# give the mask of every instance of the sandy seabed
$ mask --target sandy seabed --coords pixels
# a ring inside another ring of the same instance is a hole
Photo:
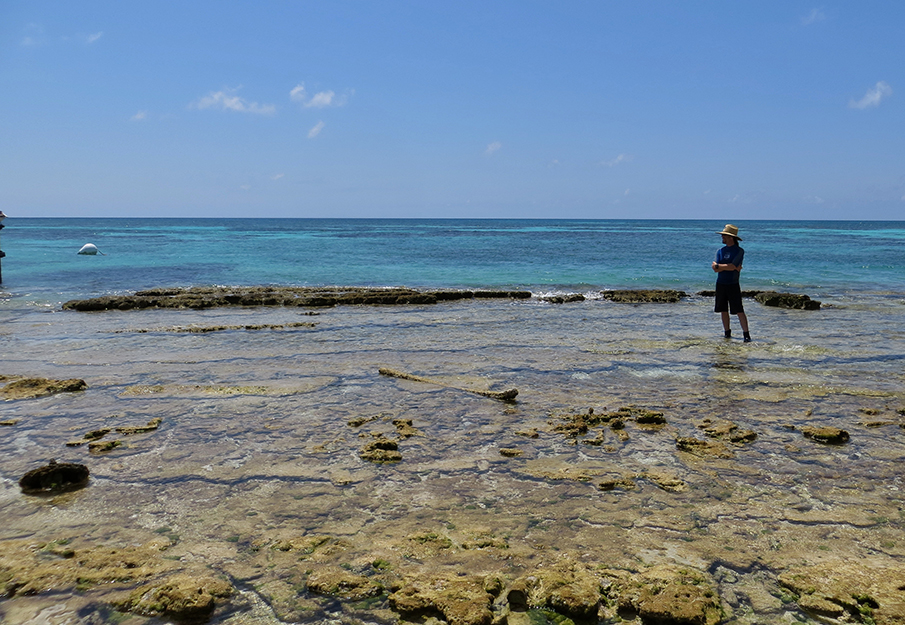
[[[212,623],[470,621],[424,588],[464,592],[455,582],[482,579],[491,619],[499,623],[555,622],[562,614],[578,622],[655,622],[638,601],[618,598],[651,571],[683,571],[715,593],[720,616],[657,616],[675,623],[903,622],[905,534],[901,472],[905,449],[905,304],[900,297],[838,302],[817,311],[791,311],[746,304],[755,342],[726,341],[708,300],[696,297],[674,304],[629,305],[595,300],[558,305],[531,300],[442,303],[428,306],[336,307],[310,314],[295,308],[233,308],[198,311],[18,312],[0,330],[3,384],[24,377],[86,380],[87,390],[0,404],[0,539],[0,578],[9,596],[0,602],[3,623],[154,623],[171,621],[127,611],[127,593],[165,575],[210,576],[233,589],[215,597]],[[88,465],[92,478],[83,489],[51,496],[25,495],[18,478],[51,459]],[[600,584],[600,602],[592,614],[544,594],[545,571]],[[109,577],[80,570],[104,548],[133,563]],[[362,457],[362,449],[376,440],[390,441],[402,460],[377,464]],[[805,435],[809,428],[838,428],[850,437],[833,445]],[[89,451],[85,434],[107,429],[99,440],[119,443],[108,451]],[[516,401],[498,401],[470,390],[519,389]],[[381,366],[432,379],[440,385],[380,375]],[[157,418],[157,429],[126,435],[115,428],[141,426]],[[405,607],[399,593],[409,588],[425,604]]]

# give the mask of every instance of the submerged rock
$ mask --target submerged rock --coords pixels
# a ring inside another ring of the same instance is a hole
[[[838,428],[826,426],[824,427],[806,426],[800,429],[802,433],[805,437],[818,442],[827,444],[840,445],[849,441],[849,432]]]
[[[605,479],[598,483],[598,489],[602,491],[610,491],[618,489],[621,490],[635,490],[637,486],[633,479],[626,478],[613,478],[609,479]]]
[[[0,550],[0,588],[6,597],[35,595],[53,589],[59,590],[81,588],[115,582],[119,584],[142,581],[176,566],[174,561],[164,559],[163,552],[170,544],[169,540],[161,539],[139,546],[133,545],[122,548],[106,546],[74,547],[67,538],[46,543],[37,542],[34,537],[19,541],[4,541]]]
[[[436,576],[411,578],[398,590],[389,596],[390,607],[406,616],[424,616],[439,613],[449,625],[489,625],[493,620],[491,605],[494,597],[485,586],[485,580],[479,577]]]
[[[377,434],[375,438],[364,445],[360,451],[360,457],[365,460],[377,463],[387,463],[398,462],[402,460],[402,456],[398,449],[398,445],[397,441],[385,437],[381,434]]]
[[[27,472],[19,481],[20,487],[25,494],[55,493],[76,490],[87,485],[90,473],[85,465],[73,463],[58,463],[52,459],[47,465]]]
[[[697,424],[697,427],[703,430],[709,437],[717,439],[728,440],[733,443],[739,444],[752,442],[757,438],[757,434],[753,431],[740,429],[737,424],[727,420],[706,418]]]
[[[88,448],[90,453],[102,453],[110,451],[122,445],[121,441],[117,440],[110,441],[97,441],[89,443]]]
[[[733,454],[723,443],[713,440],[704,440],[691,437],[681,437],[676,439],[676,447],[680,450],[701,457],[732,458]]]
[[[719,596],[711,580],[703,573],[690,568],[671,565],[660,565],[635,575],[627,575],[614,572],[615,578],[609,589],[610,598],[624,610],[637,613],[644,623],[657,623],[663,625],[715,625],[722,620],[723,612]]]
[[[891,625],[905,622],[905,603],[902,599],[902,589],[905,585],[905,572],[899,567],[872,566],[863,562],[832,561],[815,565],[794,568],[779,575],[780,584],[794,593],[802,610],[822,619],[829,617],[842,622],[875,623],[879,625]]]
[[[601,597],[599,580],[593,575],[579,566],[568,563],[545,569],[541,569],[521,577],[514,582],[508,592],[508,599],[510,606],[524,606],[545,607],[565,616],[587,619],[596,616]]]
[[[424,436],[417,428],[413,427],[413,421],[410,419],[394,419],[392,422],[395,427],[399,436],[404,439],[414,436]]]
[[[65,392],[76,392],[85,390],[88,386],[83,379],[56,380],[41,378],[24,378],[9,383],[0,390],[0,395],[8,400],[37,398]]]
[[[358,601],[378,595],[383,591],[382,585],[364,576],[355,574],[339,568],[328,568],[312,572],[307,579],[307,589],[314,594],[331,596],[354,601]]]
[[[145,616],[162,616],[185,622],[202,622],[208,620],[216,606],[216,599],[229,597],[234,589],[227,581],[208,576],[199,577],[180,573],[171,576],[159,582],[140,587],[131,593],[127,599],[116,604],[117,609]]]
[[[158,417],[151,420],[144,426],[122,426],[114,428],[116,431],[124,435],[130,435],[149,432],[157,430],[162,421],[162,419]]]

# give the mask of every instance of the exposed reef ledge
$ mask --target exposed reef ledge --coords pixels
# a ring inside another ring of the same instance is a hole
[[[63,309],[81,311],[124,310],[154,308],[180,308],[201,309],[234,306],[273,306],[328,307],[340,305],[380,305],[433,304],[443,301],[484,298],[507,298],[526,299],[532,297],[529,291],[486,290],[482,291],[450,290],[425,291],[403,288],[315,287],[257,287],[212,287],[166,288],[139,291],[132,295],[106,296],[82,300],[72,300],[63,304]]]

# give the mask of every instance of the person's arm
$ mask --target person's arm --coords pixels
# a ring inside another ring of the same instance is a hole
[[[742,261],[745,253],[742,251],[733,259],[739,264],[726,263],[718,264],[719,257],[713,263],[713,270],[718,273],[722,271],[741,271],[742,267]]]

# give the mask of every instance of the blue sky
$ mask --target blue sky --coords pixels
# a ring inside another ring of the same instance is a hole
[[[860,1],[829,4],[793,1],[736,2],[612,1],[259,1],[198,0],[173,2],[3,0],[0,9],[0,207],[10,216],[708,218],[729,221],[747,219],[902,219],[905,214],[905,3]]]

